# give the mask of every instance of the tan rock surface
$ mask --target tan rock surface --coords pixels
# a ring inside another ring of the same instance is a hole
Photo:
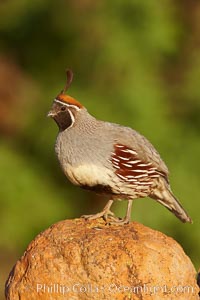
[[[15,265],[9,276],[6,287],[6,300],[45,300],[68,299],[72,300],[99,299],[138,299],[152,300],[170,299],[193,300],[198,299],[198,288],[195,277],[196,273],[190,260],[177,242],[163,234],[135,222],[125,226],[109,226],[102,220],[86,221],[82,219],[62,221],[53,225],[39,235],[31,242],[23,256]]]

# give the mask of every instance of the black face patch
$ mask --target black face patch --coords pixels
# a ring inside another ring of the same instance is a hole
[[[66,107],[66,110],[63,111],[61,110],[53,117],[58,126],[61,132],[62,131],[63,131],[72,125],[73,121],[69,111]]]

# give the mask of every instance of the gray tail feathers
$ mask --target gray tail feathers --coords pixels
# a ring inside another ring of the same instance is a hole
[[[158,185],[154,190],[150,197],[154,199],[163,205],[174,214],[178,218],[184,223],[188,222],[191,223],[192,223],[192,219],[190,217],[184,209],[180,203],[173,194],[171,190],[169,185],[164,178],[161,177]]]

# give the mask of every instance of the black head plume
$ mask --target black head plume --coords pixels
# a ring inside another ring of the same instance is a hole
[[[71,69],[67,69],[66,72],[67,78],[65,86],[61,93],[63,94],[67,91],[71,84],[73,80],[73,71]]]

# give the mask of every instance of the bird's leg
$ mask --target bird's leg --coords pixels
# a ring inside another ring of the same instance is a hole
[[[92,220],[103,217],[105,220],[106,222],[108,218],[111,218],[117,221],[118,220],[114,215],[114,213],[110,211],[110,209],[113,203],[113,200],[109,200],[106,205],[102,211],[96,214],[90,215],[83,215],[82,217],[86,219]]]
[[[124,218],[122,219],[115,219],[115,221],[111,222],[110,223],[110,224],[117,225],[122,225],[127,224],[129,223],[131,218],[131,214],[132,202],[134,200],[128,200],[128,204],[126,214]]]

